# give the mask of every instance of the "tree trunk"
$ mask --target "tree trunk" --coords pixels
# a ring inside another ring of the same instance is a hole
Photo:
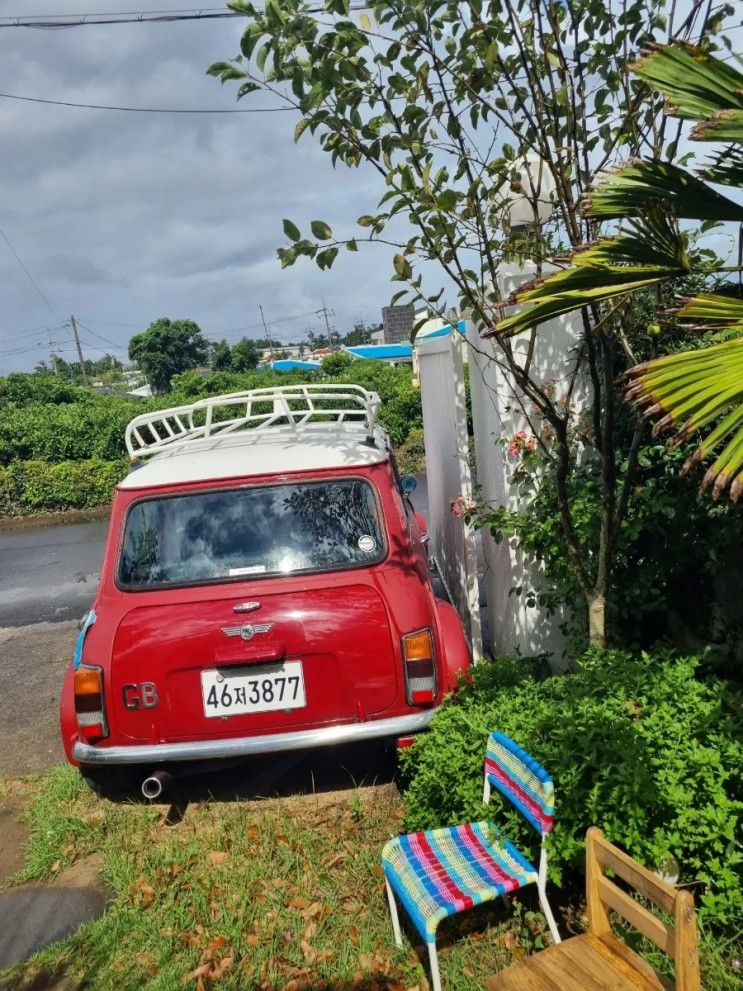
[[[589,642],[592,647],[604,648],[606,644],[605,603],[605,595],[601,592],[588,597]]]

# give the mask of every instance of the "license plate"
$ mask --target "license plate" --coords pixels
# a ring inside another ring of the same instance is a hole
[[[201,682],[204,713],[207,718],[301,708],[306,706],[306,699],[301,662],[278,662],[272,664],[237,668],[209,669],[201,672]]]

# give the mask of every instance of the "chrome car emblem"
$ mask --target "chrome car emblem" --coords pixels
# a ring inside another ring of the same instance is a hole
[[[261,607],[261,603],[256,601],[248,601],[234,606],[232,610],[236,613],[253,612]]]
[[[240,637],[245,640],[251,640],[255,635],[269,632],[273,627],[274,624],[248,624],[237,627],[222,628],[222,632],[229,637]]]

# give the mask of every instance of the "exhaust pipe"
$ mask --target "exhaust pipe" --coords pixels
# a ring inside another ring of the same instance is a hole
[[[171,774],[163,770],[159,770],[154,772],[143,781],[141,789],[143,796],[150,801],[154,801],[161,797],[169,785],[172,779]]]

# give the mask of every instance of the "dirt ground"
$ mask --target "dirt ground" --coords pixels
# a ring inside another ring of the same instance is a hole
[[[77,632],[77,622],[35,624],[31,626],[0,629],[0,778],[9,778],[46,770],[64,759],[59,733],[58,720],[59,699],[65,670],[72,659]]]

